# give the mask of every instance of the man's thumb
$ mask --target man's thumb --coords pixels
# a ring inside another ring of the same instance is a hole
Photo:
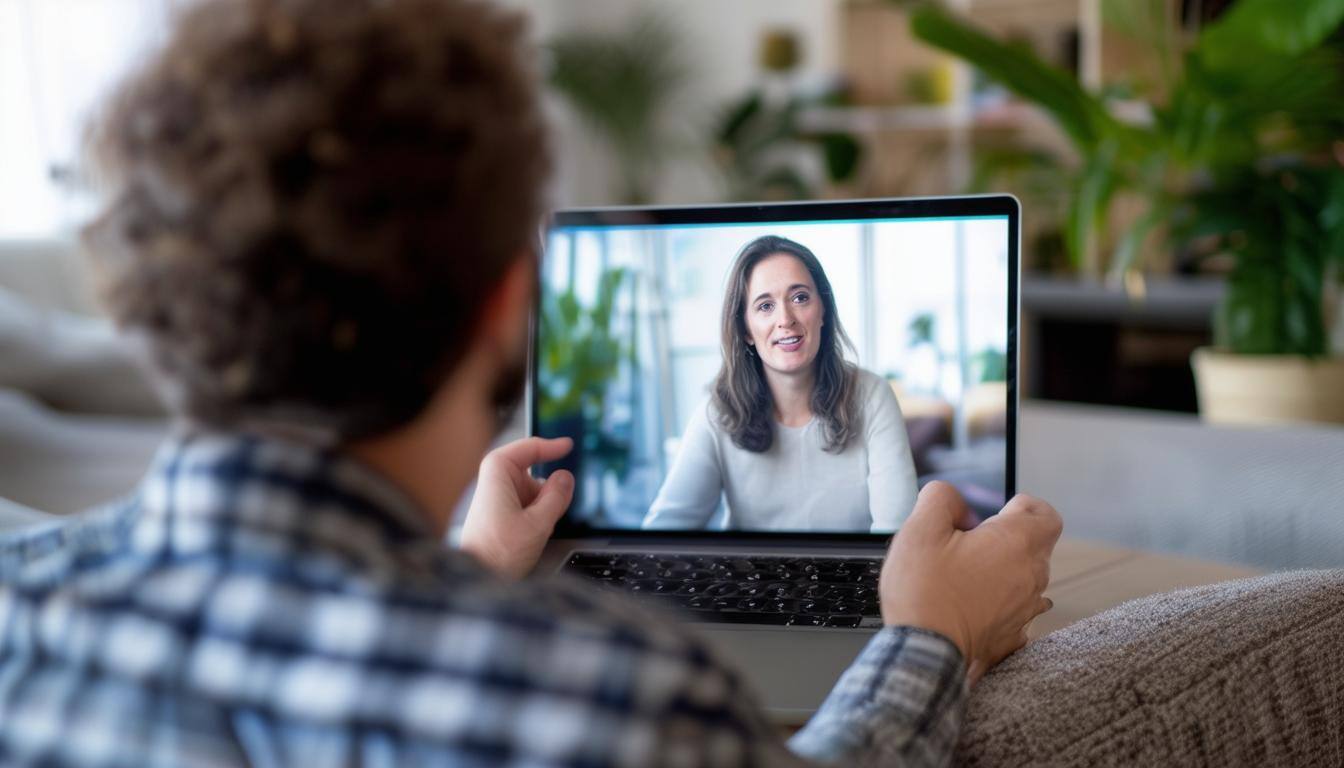
[[[528,514],[547,526],[553,526],[568,508],[573,496],[575,482],[573,474],[567,470],[556,470],[546,479],[533,502],[527,509]]]
[[[949,537],[955,530],[968,527],[968,507],[958,491],[950,484],[938,480],[928,484],[921,490],[912,513],[901,528],[902,534],[937,540]]]

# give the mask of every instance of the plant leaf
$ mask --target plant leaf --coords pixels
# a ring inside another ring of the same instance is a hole
[[[1223,16],[1202,31],[1196,51],[1209,70],[1245,70],[1261,66],[1266,58],[1298,56],[1318,46],[1339,27],[1344,18],[1344,0],[1237,0]]]
[[[1326,178],[1327,190],[1324,204],[1319,215],[1320,227],[1321,231],[1329,233],[1326,242],[1322,244],[1326,260],[1335,262],[1337,277],[1344,283],[1344,172],[1337,171]]]
[[[1170,213],[1166,206],[1153,201],[1145,212],[1123,236],[1117,246],[1112,256],[1110,270],[1112,275],[1118,277],[1135,267],[1136,258],[1140,255],[1140,249],[1146,237],[1158,224],[1167,219]]]
[[[1071,75],[1043,62],[1029,51],[999,42],[970,24],[935,6],[926,5],[915,11],[911,18],[911,30],[921,40],[964,59],[1021,96],[1045,108],[1075,143],[1084,148],[1093,146],[1105,135],[1115,131],[1116,124],[1099,101],[1085,91]]]
[[[760,91],[754,90],[745,97],[728,108],[715,135],[718,143],[732,145],[738,144],[744,128],[761,112],[763,102]]]
[[[839,133],[827,133],[816,137],[815,141],[819,144],[822,150],[829,180],[833,182],[842,182],[851,178],[857,170],[862,156],[862,145],[850,135]]]
[[[1065,241],[1075,266],[1081,266],[1090,233],[1102,228],[1105,220],[1105,214],[1118,183],[1114,163],[1117,150],[1114,142],[1106,142],[1099,147],[1097,152],[1088,158],[1080,174],[1074,198],[1069,208],[1067,225],[1065,229]]]
[[[1215,331],[1216,344],[1238,354],[1272,354],[1285,352],[1276,319],[1282,316],[1281,297],[1277,289],[1280,283],[1278,271],[1269,263],[1254,259],[1241,259],[1233,273],[1229,276],[1223,301],[1218,310]]]
[[[758,187],[767,199],[780,200],[797,200],[807,198],[808,186],[800,174],[792,167],[782,165],[773,168],[763,174],[757,182]]]

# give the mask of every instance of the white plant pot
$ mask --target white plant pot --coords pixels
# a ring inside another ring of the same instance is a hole
[[[1238,424],[1266,424],[1296,422],[1321,422],[1344,423],[1344,357],[1326,357],[1315,359],[1291,355],[1244,355],[1221,352],[1208,347],[1195,350],[1192,358],[1201,416],[1208,422]]]

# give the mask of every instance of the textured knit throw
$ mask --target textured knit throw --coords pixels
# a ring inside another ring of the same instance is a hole
[[[1289,572],[1166,593],[1133,601],[1043,637],[1002,663],[973,689],[956,761],[960,765],[1161,766],[1344,766],[1344,570]]]

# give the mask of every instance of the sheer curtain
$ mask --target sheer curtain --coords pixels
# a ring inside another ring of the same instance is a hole
[[[89,215],[93,201],[81,168],[81,154],[87,123],[110,88],[135,62],[163,38],[171,12],[182,0],[0,0],[0,238],[35,238],[68,236]]]

